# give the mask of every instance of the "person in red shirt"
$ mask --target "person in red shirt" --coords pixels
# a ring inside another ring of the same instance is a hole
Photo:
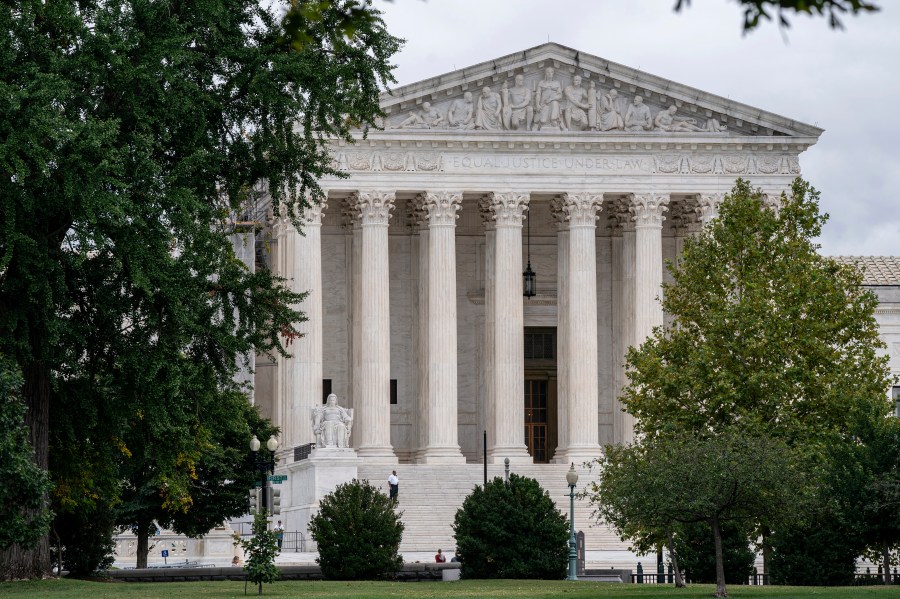
[[[438,549],[437,553],[435,556],[435,562],[438,563],[445,563],[446,561],[446,556],[442,554],[442,550]]]

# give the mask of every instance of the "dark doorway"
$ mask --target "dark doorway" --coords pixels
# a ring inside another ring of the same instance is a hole
[[[525,379],[524,405],[525,411],[524,427],[526,446],[535,463],[546,463],[551,460],[557,445],[556,355],[556,329],[552,327],[526,327],[524,359]]]

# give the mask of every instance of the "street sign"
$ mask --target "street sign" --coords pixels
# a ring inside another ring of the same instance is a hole
[[[279,484],[287,480],[288,476],[286,475],[269,475],[268,478],[269,481],[275,483],[275,484]]]
[[[163,550],[161,551],[161,555],[163,558],[167,558],[169,555],[169,551],[167,550]]]

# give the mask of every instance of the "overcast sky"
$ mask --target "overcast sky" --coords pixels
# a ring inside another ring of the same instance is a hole
[[[838,255],[900,255],[900,110],[900,1],[882,0],[882,12],[844,18],[845,31],[832,31],[824,18],[791,17],[792,27],[786,31],[769,22],[750,34],[741,35],[742,13],[737,3],[729,0],[693,0],[689,8],[676,15],[672,9],[676,0],[393,0],[376,0],[376,6],[383,11],[389,32],[408,41],[395,60],[398,85],[411,83],[551,41],[825,129],[818,143],[800,156],[803,174],[821,193],[821,209],[831,215],[820,240],[823,253]]]

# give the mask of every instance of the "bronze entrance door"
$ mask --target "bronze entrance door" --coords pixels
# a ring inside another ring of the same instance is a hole
[[[524,410],[525,443],[534,463],[548,463],[552,458],[557,445],[556,354],[556,329],[551,327],[525,327],[525,353],[524,357],[525,375]]]

